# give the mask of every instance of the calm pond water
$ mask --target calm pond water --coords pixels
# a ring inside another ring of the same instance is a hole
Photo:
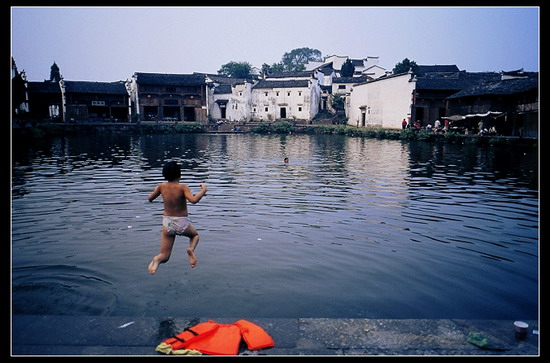
[[[16,314],[57,314],[80,315],[233,317],[310,317],[538,319],[539,219],[537,150],[354,138],[334,135],[134,135],[112,134],[62,137],[28,144],[15,140],[12,159],[12,311]],[[162,212],[161,198],[150,204],[146,197],[162,179],[162,164],[169,159],[182,163],[182,179],[196,194],[202,181],[208,184],[208,193],[198,204],[189,206],[190,218],[202,237],[197,249],[198,267],[190,269],[185,250],[189,239],[177,236],[172,258],[153,275],[147,274],[147,265],[159,249]]]

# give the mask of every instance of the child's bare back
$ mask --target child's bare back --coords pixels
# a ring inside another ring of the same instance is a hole
[[[182,235],[189,238],[189,246],[187,250],[191,267],[195,268],[197,261],[194,251],[199,241],[199,237],[198,233],[189,221],[188,217],[187,200],[193,204],[198,203],[206,193],[207,189],[205,184],[200,185],[201,191],[194,195],[186,184],[178,184],[181,177],[181,170],[179,166],[176,162],[167,162],[163,169],[163,175],[169,181],[164,183],[159,184],[148,197],[148,201],[152,202],[161,194],[164,206],[163,219],[163,226],[161,236],[161,246],[159,254],[155,256],[149,265],[148,269],[149,273],[154,274],[161,263],[167,262],[171,254],[176,235]]]
[[[201,199],[193,195],[188,186],[184,184],[181,184],[177,181],[172,181],[159,184],[152,193],[148,197],[149,201],[153,201],[157,196],[162,195],[164,207],[164,215],[169,216],[188,216],[187,203],[188,199],[192,204],[196,203]],[[204,184],[201,184],[201,189],[202,187]]]

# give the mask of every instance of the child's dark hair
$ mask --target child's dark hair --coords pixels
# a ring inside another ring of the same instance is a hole
[[[173,161],[169,161],[164,164],[163,170],[163,174],[164,178],[168,181],[173,181],[179,179],[181,176],[181,169],[177,162]]]

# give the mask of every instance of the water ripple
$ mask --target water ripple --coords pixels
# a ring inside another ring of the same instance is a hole
[[[183,305],[187,314],[197,316],[327,317],[439,318],[536,318],[538,289],[538,195],[536,150],[519,154],[505,149],[341,137],[334,135],[148,135],[144,136],[110,135],[103,137],[63,137],[14,155],[12,186],[12,287],[14,312],[105,315],[179,315]],[[177,236],[172,258],[153,276],[147,275],[146,266],[159,249],[162,200],[148,203],[146,197],[162,179],[161,169],[165,160],[176,160],[182,164],[182,180],[196,193],[205,181],[209,192],[197,205],[189,205],[190,219],[202,237],[197,250],[200,265],[191,271],[186,264],[185,238]]]

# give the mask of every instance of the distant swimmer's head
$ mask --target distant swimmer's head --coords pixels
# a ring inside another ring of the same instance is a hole
[[[288,157],[285,157],[284,159],[284,163],[288,163],[289,161]]]
[[[164,164],[163,170],[163,174],[164,178],[168,181],[175,181],[181,178],[181,169],[177,162],[173,161],[169,161]]]

